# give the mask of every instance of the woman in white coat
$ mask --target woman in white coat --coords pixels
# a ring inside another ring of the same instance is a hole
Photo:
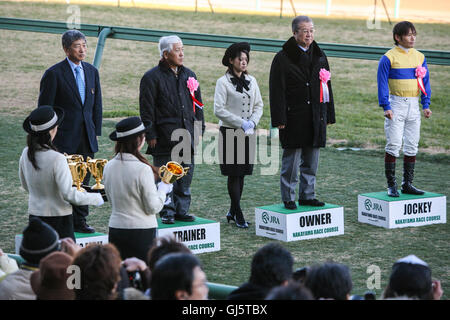
[[[240,204],[244,183],[244,176],[252,174],[256,144],[255,129],[263,113],[263,103],[256,79],[247,73],[247,68],[249,60],[250,45],[245,42],[231,44],[226,51],[221,63],[228,68],[225,74],[217,80],[214,98],[214,113],[219,119],[220,132],[219,139],[219,154],[221,174],[228,176],[227,187],[231,202],[230,208],[226,216],[228,221],[233,220],[238,228],[248,228],[248,224],[245,220]]]
[[[114,244],[119,249],[122,259],[133,257],[146,261],[148,251],[156,235],[157,223],[156,214],[160,212],[166,200],[166,195],[172,191],[173,185],[162,182],[156,186],[155,182],[158,170],[152,165],[148,161],[140,152],[145,143],[145,134],[152,126],[145,127],[139,117],[131,117],[121,120],[116,126],[116,130],[110,134],[110,139],[116,142],[115,149],[116,156],[106,164],[104,171],[104,182],[106,195],[112,206],[112,212],[109,222],[109,242]]]
[[[23,151],[19,161],[19,175],[22,187],[29,193],[28,210],[29,218],[36,217],[53,227],[58,233],[60,238],[71,237],[75,242],[73,223],[72,208],[71,204],[78,205],[92,205],[99,206],[104,203],[101,195],[97,193],[88,193],[79,191],[74,187],[69,167],[65,156],[57,151],[52,142],[56,135],[58,127],[64,116],[64,112],[61,108],[48,106],[41,106],[32,112],[24,121],[23,128],[28,133],[27,144]]]

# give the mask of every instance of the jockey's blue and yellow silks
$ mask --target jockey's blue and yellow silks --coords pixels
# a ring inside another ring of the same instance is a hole
[[[390,94],[401,97],[417,97],[421,93],[421,101],[423,109],[429,108],[430,102],[431,91],[429,79],[429,73],[425,57],[422,53],[413,48],[409,48],[408,52],[396,46],[390,50],[380,59],[377,73],[378,91],[378,95],[379,105],[385,110],[390,110],[389,96]],[[415,73],[415,69],[419,66],[425,67],[428,71],[423,79],[426,95],[420,91]]]

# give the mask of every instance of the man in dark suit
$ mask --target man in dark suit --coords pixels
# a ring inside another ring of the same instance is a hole
[[[293,36],[283,44],[282,49],[274,57],[271,67],[269,85],[271,118],[273,127],[278,127],[280,140],[283,150],[280,183],[281,197],[286,208],[293,210],[297,209],[295,202],[295,189],[299,184],[299,205],[318,206],[324,206],[325,203],[315,198],[316,174],[318,167],[320,148],[325,147],[327,125],[335,123],[335,116],[334,103],[331,82],[323,74],[329,74],[330,69],[326,55],[314,40],[314,27],[312,19],[306,16],[297,16],[292,22],[292,28]]]
[[[53,142],[59,151],[71,154],[80,154],[86,159],[89,155],[92,159],[98,150],[97,136],[101,136],[102,114],[102,105],[101,90],[98,70],[90,64],[83,61],[86,57],[87,47],[85,35],[77,30],[68,30],[62,36],[62,45],[67,58],[46,70],[40,82],[40,91],[38,106],[45,105],[58,106],[64,109],[66,115],[58,128],[57,134]],[[74,232],[92,233],[96,231],[86,224],[86,218],[89,212],[87,206],[73,206]],[[90,177],[88,172],[83,183],[88,185]]]

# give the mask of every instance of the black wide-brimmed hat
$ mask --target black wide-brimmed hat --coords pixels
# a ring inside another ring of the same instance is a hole
[[[237,43],[234,43],[227,48],[224,55],[222,59],[222,64],[227,67],[229,66],[229,59],[233,57],[238,52],[246,51],[249,53],[251,49],[249,43],[247,42],[241,42]],[[250,60],[249,58],[248,56],[248,60]]]
[[[151,124],[145,127],[140,117],[134,116],[136,117],[130,117],[122,120],[116,124],[116,130],[111,133],[109,137],[111,140],[116,141],[124,140],[133,136],[136,136],[144,132],[148,132],[151,128]]]
[[[45,105],[46,106],[40,106],[31,112],[29,116],[24,120],[23,125],[24,130],[28,133],[36,135],[39,134],[44,133],[49,131],[61,123],[64,117],[64,111],[62,108]]]

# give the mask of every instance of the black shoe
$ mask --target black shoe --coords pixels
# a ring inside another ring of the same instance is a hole
[[[325,206],[325,203],[317,199],[313,199],[303,200],[300,199],[299,201],[299,205],[302,206],[311,206],[318,207]]]
[[[231,220],[235,221],[235,219],[233,215],[232,215],[230,211],[229,211],[226,216],[227,220],[227,223],[231,222],[229,221]]]
[[[399,197],[399,193],[398,193],[396,180],[395,173],[395,169],[396,163],[394,162],[385,162],[385,175],[387,179],[387,183],[388,187],[387,189],[387,193],[389,197]]]
[[[165,224],[174,224],[175,222],[175,220],[173,216],[165,216],[161,218],[162,223]]]
[[[402,184],[401,192],[404,194],[422,195],[425,193],[423,190],[418,189],[411,184],[410,183],[408,184]]]
[[[398,197],[400,196],[398,191],[397,189],[397,185],[396,183],[392,186],[388,186],[387,191],[388,196],[391,197]]]
[[[286,209],[293,210],[297,209],[297,207],[294,201],[284,201],[284,206]]]
[[[401,190],[403,194],[423,195],[425,191],[418,189],[412,185],[412,183],[414,176],[414,172],[415,162],[405,162],[404,165],[404,172]]]
[[[95,229],[91,227],[85,222],[82,225],[78,226],[74,226],[74,232],[83,233],[95,233]]]
[[[246,229],[249,228],[249,223],[245,221],[241,224],[242,223],[238,223],[237,221],[235,222],[237,227],[240,228]]]
[[[179,215],[175,214],[175,220],[179,221],[190,222],[195,221],[195,216],[187,214],[183,215]]]

